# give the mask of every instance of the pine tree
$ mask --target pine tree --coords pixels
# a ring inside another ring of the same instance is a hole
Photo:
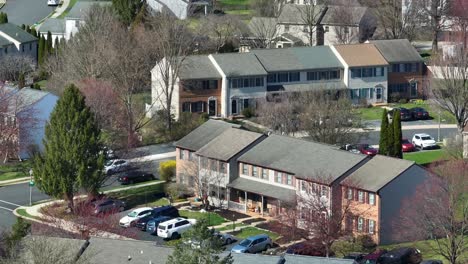
[[[22,30],[26,30],[26,25],[24,24],[22,24],[21,27]]]
[[[54,50],[57,51],[58,51],[59,47],[59,39],[57,36],[54,40]]]
[[[29,33],[34,36],[37,37],[38,37],[38,34],[35,28],[31,28]]]
[[[388,117],[388,113],[386,109],[384,109],[382,117],[380,134],[379,149],[379,154],[384,155],[388,155],[389,147],[388,129],[389,125]]]
[[[48,31],[47,34],[47,50],[48,54],[52,54],[53,52],[53,42],[52,35],[50,31]]]
[[[394,152],[392,156],[398,158],[403,158],[402,153],[402,138],[401,117],[400,112],[401,111],[398,110],[394,111],[392,126],[394,139],[393,140],[393,152]]]
[[[65,90],[62,96],[58,101],[53,111],[50,116],[50,120],[45,129],[44,146],[44,151],[36,155],[33,160],[33,167],[34,177],[40,190],[49,195],[56,198],[65,198],[68,202],[68,206],[73,213],[74,206],[73,199],[77,191],[83,188],[90,193],[97,193],[105,175],[102,172],[104,157],[101,151],[102,148],[99,142],[100,136],[100,131],[92,113],[89,107],[86,106],[84,97],[74,85],[70,85]]]
[[[0,15],[0,24],[8,23],[8,18],[7,13],[1,12]]]
[[[39,39],[38,52],[38,61],[39,65],[43,65],[42,64],[44,58],[44,54],[43,54],[45,42],[44,43],[44,38],[42,35]]]
[[[112,0],[112,6],[118,15],[120,19],[121,22],[128,26],[129,25],[135,20],[135,18],[141,9],[145,1],[135,0]]]
[[[387,133],[387,137],[388,139],[387,143],[388,151],[387,156],[391,156],[392,158],[395,154],[394,143],[394,136],[393,123],[393,119],[392,117],[392,122],[388,124]]]
[[[178,243],[172,255],[167,259],[167,264],[177,264],[181,263],[194,264],[202,263],[207,264],[230,264],[234,262],[230,254],[223,258],[219,255],[223,250],[220,239],[213,235],[213,230],[209,228],[207,221],[205,219],[201,219],[188,231],[184,235],[183,239],[185,243]],[[193,242],[197,243],[196,247],[193,246]]]

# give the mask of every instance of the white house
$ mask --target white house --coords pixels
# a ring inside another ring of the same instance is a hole
[[[55,46],[55,41],[56,39],[60,40],[64,38],[65,38],[66,34],[65,19],[55,18],[46,18],[43,23],[39,25],[39,33],[47,39],[47,36],[48,32],[51,32],[53,46]]]
[[[210,8],[212,4],[210,0],[146,0],[147,4],[153,11],[160,12],[165,11],[170,13],[174,15],[181,20],[185,19],[193,13],[197,7],[203,8],[205,15],[208,13],[208,9]]]
[[[112,1],[78,1],[72,8],[68,13],[65,18],[65,40],[69,40],[71,36],[76,34],[79,30],[80,25],[82,25],[86,16],[89,11],[93,6],[98,5],[103,7],[112,5]]]
[[[37,63],[37,53],[38,41],[36,37],[30,34],[23,30],[19,27],[13,24],[9,23],[5,23],[0,25],[0,58],[5,56],[14,55],[18,55],[27,56],[31,58]]]

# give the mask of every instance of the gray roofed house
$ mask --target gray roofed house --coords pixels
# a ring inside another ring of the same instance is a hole
[[[407,39],[396,39],[392,40],[374,40],[369,42],[374,44],[386,60],[390,63],[413,62],[423,62],[422,58],[416,50]]]
[[[65,34],[65,21],[64,19],[56,18],[48,18],[44,20],[44,22],[40,25],[39,30],[39,32],[43,33],[47,33],[49,31],[53,34]]]
[[[254,54],[250,53],[227,53],[225,54],[213,54],[212,56],[227,77],[250,76],[256,76],[267,75],[267,73],[262,65]]]
[[[265,135],[263,134],[248,131],[243,129],[235,128],[229,128],[226,130],[196,152],[197,155],[224,161],[228,161],[230,159],[238,153]]]
[[[12,42],[5,38],[0,36],[0,46],[2,47],[4,46],[13,44]]]
[[[89,1],[81,0],[77,2],[76,2],[74,6],[72,7],[68,13],[65,18],[68,20],[84,20],[85,16],[92,6],[96,5],[103,6],[111,6],[113,2],[109,1]]]
[[[215,120],[210,119],[206,122],[175,143],[176,147],[187,149],[193,151],[197,151],[207,144],[209,142],[230,128],[236,127],[240,127],[239,125],[228,123],[223,121]]]
[[[337,58],[329,46],[318,46],[314,47],[296,47],[285,49],[261,49],[251,50],[251,53],[255,54],[265,68],[268,72],[302,70],[318,69],[337,68],[342,68],[344,67]]]
[[[337,6],[329,5],[327,11],[322,20],[322,24],[327,25],[341,25],[346,24],[350,26],[358,26],[363,20],[367,14],[369,8],[358,6]],[[349,13],[350,17],[343,18],[344,15],[348,16]]]
[[[179,71],[179,78],[183,80],[186,79],[218,79],[222,78],[221,74],[217,71],[213,64],[210,60],[208,56],[204,55],[195,55],[193,56],[189,56],[185,58]]]
[[[245,178],[238,178],[233,181],[227,185],[228,187],[261,195],[274,198],[282,201],[294,203],[297,196],[295,190],[284,188],[277,186]]]
[[[7,35],[20,43],[26,43],[30,42],[37,41],[36,37],[26,32],[26,31],[15,25],[10,23],[3,23],[5,24],[0,24],[0,32],[5,33],[3,34]]]
[[[26,109],[30,106],[41,100],[41,99],[50,94],[49,92],[28,88],[16,89],[18,88],[6,86],[2,88],[6,90],[3,96],[10,98],[8,107],[10,111],[18,113]]]
[[[369,190],[367,191],[377,192],[387,184],[399,176],[411,167],[416,164],[412,161],[408,161],[406,160],[388,157],[386,156],[377,155],[370,160],[347,177],[346,181],[350,181],[353,185],[357,185],[360,189]]]
[[[271,135],[258,144],[239,158],[238,161],[295,174],[294,175],[298,178],[313,180],[320,182],[325,180],[324,184],[330,184],[347,172],[364,161],[368,159],[365,155],[355,154],[346,151],[340,150],[332,146],[314,142],[285,136],[275,135]]]
[[[308,18],[308,13],[313,11],[315,15],[313,16],[316,17],[319,23],[321,21],[320,14],[327,10],[325,7],[320,5],[305,5],[287,4],[284,5],[278,18],[278,23],[285,24],[290,24],[301,25],[306,24],[304,18]]]

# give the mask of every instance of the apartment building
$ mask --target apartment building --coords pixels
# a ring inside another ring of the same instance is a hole
[[[279,135],[267,135],[246,131],[225,122],[210,120],[176,143],[177,151],[177,182],[185,184],[189,187],[205,185],[210,201],[214,204],[236,211],[263,216],[277,217],[286,209],[296,209],[299,214],[298,224],[301,225],[311,213],[306,201],[317,199],[322,203],[325,209],[334,212],[348,206],[350,212],[343,226],[356,234],[369,234],[378,243],[389,243],[395,239],[390,235],[394,232],[394,222],[398,217],[403,202],[414,194],[416,187],[424,182],[429,174],[426,170],[412,162],[378,155],[372,158],[365,155],[347,152],[330,145]],[[199,165],[194,169],[188,170],[186,165],[189,159]],[[198,190],[193,191],[198,195]]]
[[[177,119],[182,112],[207,113],[211,116],[226,117],[240,115],[245,108],[255,108],[257,100],[264,99],[269,95],[292,92],[297,93],[322,89],[348,89],[350,97],[354,103],[385,104],[389,101],[388,82],[394,91],[402,89],[407,93],[399,93],[402,99],[419,98],[423,96],[425,87],[423,82],[425,73],[421,58],[406,40],[392,41],[380,41],[373,43],[311,47],[296,47],[284,49],[255,49],[245,53],[233,53],[191,56],[184,59],[175,84],[171,109]],[[165,108],[164,80],[159,75],[160,64],[166,62],[162,60],[152,69],[152,104],[146,106],[150,115]],[[412,86],[418,90],[415,96]]]

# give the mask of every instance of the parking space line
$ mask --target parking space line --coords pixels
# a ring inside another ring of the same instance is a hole
[[[0,200],[0,202],[12,205],[19,207],[22,206],[14,203],[13,203],[2,200]]]
[[[4,209],[12,212],[15,210],[12,209],[0,206],[0,209]]]

